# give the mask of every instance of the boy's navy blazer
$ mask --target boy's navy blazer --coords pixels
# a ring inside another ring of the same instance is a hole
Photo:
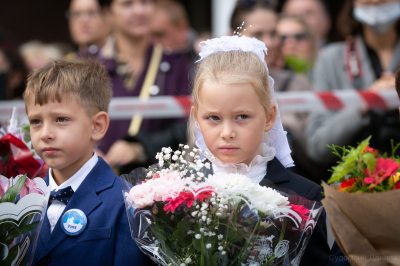
[[[130,229],[123,199],[121,179],[113,171],[103,159],[99,157],[97,163],[81,184],[68,203],[63,213],[71,209],[80,209],[87,215],[87,227],[79,236],[68,236],[62,231],[59,219],[52,233],[50,235],[50,224],[46,214],[40,233],[35,252],[34,265],[155,265],[149,258],[140,251],[135,242],[131,237]],[[44,179],[47,185],[49,184],[48,172]]]
[[[315,201],[321,201],[323,197],[322,194],[322,187],[309,180],[290,171],[285,168],[276,157],[267,163],[267,172],[264,178],[270,181],[265,182],[261,181],[260,184],[272,182],[276,185],[278,189],[287,189],[293,191],[298,195],[304,198]],[[330,249],[327,240],[326,215],[325,211],[323,211],[319,218],[319,219],[307,246],[301,261],[300,266],[317,266],[326,265],[329,259]]]

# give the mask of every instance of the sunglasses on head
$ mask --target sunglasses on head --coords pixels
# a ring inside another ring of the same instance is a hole
[[[280,35],[281,40],[284,41],[289,38],[293,38],[297,41],[304,40],[308,38],[309,37],[308,33],[304,32],[300,33],[299,33],[291,35]]]

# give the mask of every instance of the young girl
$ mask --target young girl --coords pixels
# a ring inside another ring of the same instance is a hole
[[[194,84],[193,93],[194,103],[192,114],[196,122],[196,145],[205,151],[206,157],[212,162],[212,169],[214,173],[240,173],[250,177],[252,181],[258,183],[265,179],[273,182],[280,189],[289,189],[310,200],[318,201],[322,200],[321,187],[310,181],[289,171],[285,167],[293,166],[293,161],[291,157],[286,135],[281,124],[279,110],[273,94],[273,79],[269,77],[267,66],[264,59],[267,50],[263,42],[253,38],[233,36],[229,37],[225,36],[200,43],[202,49],[200,55],[200,63]],[[323,212],[303,256],[301,265],[324,265],[328,262],[329,248],[326,235],[326,216]]]

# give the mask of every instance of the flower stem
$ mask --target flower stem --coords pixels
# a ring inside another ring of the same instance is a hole
[[[282,228],[280,236],[278,243],[279,244],[283,239],[285,234],[286,222],[286,218],[283,218]],[[266,266],[270,264],[275,258],[275,255],[272,255],[272,256],[267,262],[262,265],[262,266]]]
[[[259,218],[255,227],[250,236],[246,242],[246,243],[243,249],[245,251],[247,251],[249,245],[252,240],[254,234],[257,229],[258,225],[259,226],[261,219],[262,218]],[[245,254],[242,254],[240,261],[242,263],[244,262],[245,256],[242,256]]]
[[[200,265],[203,266],[205,265],[205,260],[204,255],[205,251],[204,244],[203,236],[201,239],[201,258]]]

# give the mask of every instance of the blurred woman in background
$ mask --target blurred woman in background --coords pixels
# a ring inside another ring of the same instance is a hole
[[[97,0],[71,0],[69,9],[66,13],[66,17],[68,20],[70,33],[72,41],[76,44],[79,51],[83,51],[88,50],[88,53],[94,54],[98,52],[98,51],[104,43],[111,30]]]
[[[151,19],[154,13],[155,5],[155,0],[100,0],[100,4],[107,19],[110,23],[112,32],[99,52],[98,56],[108,70],[113,90],[113,97],[154,97],[164,95],[189,95],[188,69],[184,55],[164,53],[162,47],[151,43]],[[156,162],[155,155],[164,147],[171,146],[172,149],[177,149],[180,141],[175,139],[176,136],[186,136],[186,128],[185,119],[144,119],[140,116],[136,116],[131,120],[123,120],[111,121],[109,129],[103,139],[99,144],[100,151],[105,154],[104,158],[112,167],[119,166],[121,172],[128,172],[138,166],[146,166]],[[144,84],[153,85],[145,88]],[[169,130],[175,133],[168,134]],[[179,130],[180,134],[174,132]]]
[[[281,41],[281,52],[283,63],[287,68],[292,70],[297,73],[301,73],[307,75],[312,82],[312,70],[317,52],[317,41],[314,33],[302,17],[294,15],[282,15],[279,19],[277,25],[277,33]]]
[[[395,85],[394,73],[400,61],[400,40],[399,36],[400,0],[352,0],[346,1],[338,20],[338,29],[345,41],[329,45],[321,51],[315,66],[315,80],[314,89],[318,91],[327,91],[349,89],[362,89],[376,92],[381,90],[394,89]],[[371,146],[376,147],[381,152],[391,151],[390,139],[400,142],[400,126],[398,120],[398,111],[391,112],[385,111],[370,111],[355,105],[337,112],[319,113],[313,114],[307,127],[306,140],[307,151],[310,157],[319,162],[333,161],[335,157],[330,149],[326,147],[327,144],[344,145],[355,145],[361,140],[372,135]]]

